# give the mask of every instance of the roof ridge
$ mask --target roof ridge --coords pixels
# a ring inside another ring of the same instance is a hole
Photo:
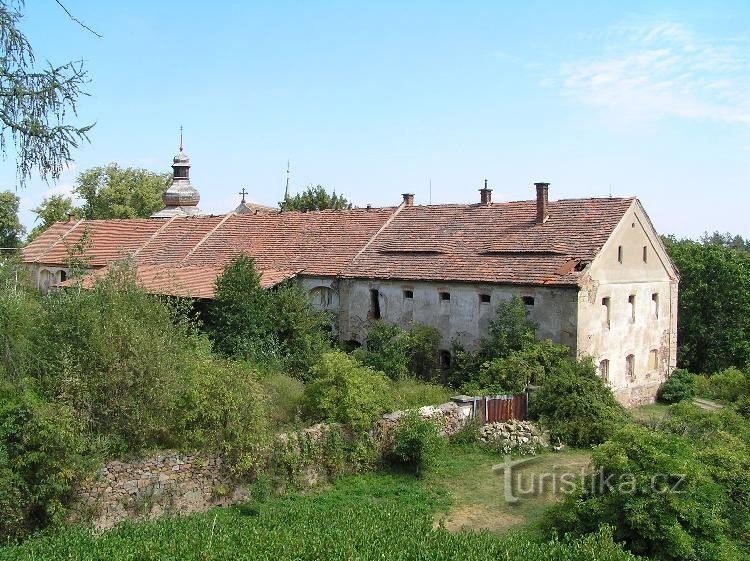
[[[144,249],[165,230],[170,223],[178,216],[175,215],[171,217],[160,227],[146,240],[142,246],[141,246],[133,253],[132,258],[135,259],[138,254]]]
[[[41,259],[59,243],[64,240],[64,238],[77,228],[78,224],[79,225],[86,220],[81,217],[66,233],[62,234],[50,245],[42,252],[38,256],[36,260],[37,263],[42,263]]]
[[[192,254],[196,252],[199,247],[212,235],[231,217],[236,216],[240,216],[233,213],[227,213],[209,232],[205,234],[203,238],[190,250],[180,262],[180,265],[183,265]]]

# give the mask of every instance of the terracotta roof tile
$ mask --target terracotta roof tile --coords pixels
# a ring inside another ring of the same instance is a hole
[[[228,261],[241,254],[252,256],[269,286],[294,274],[361,278],[530,284],[575,285],[578,278],[577,264],[594,258],[634,199],[566,199],[549,203],[549,220],[537,225],[535,200],[481,205],[435,205],[341,211],[295,212],[149,219],[66,222],[55,224],[24,249],[22,258],[27,262],[64,265],[68,259],[67,247],[77,242],[85,230],[91,234],[90,265],[98,269],[121,256],[133,256],[142,283],[151,291],[209,298],[213,293],[214,280]]]
[[[536,224],[536,202],[532,200],[484,205],[438,205],[405,207],[367,249],[342,271],[343,278],[395,278],[407,280],[459,281],[522,284],[576,284],[578,275],[574,266],[564,267],[568,262],[593,259],[634,199],[577,199],[549,202],[549,219],[543,224]]]

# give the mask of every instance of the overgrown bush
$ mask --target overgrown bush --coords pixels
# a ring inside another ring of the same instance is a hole
[[[370,324],[367,335],[366,346],[356,350],[354,354],[359,361],[375,370],[384,372],[388,377],[394,380],[404,379],[410,375],[420,379],[429,381],[435,379],[438,370],[437,359],[437,351],[440,340],[440,333],[434,328],[425,325],[415,324],[406,330],[397,325],[382,321],[375,321]]]
[[[358,432],[369,430],[376,419],[391,408],[393,402],[388,381],[385,375],[361,364],[355,359],[340,351],[332,351],[322,355],[319,361],[311,370],[312,381],[306,386],[304,396],[304,410],[311,419],[337,422],[348,425]]]
[[[210,307],[206,325],[215,351],[227,357],[238,358],[255,363],[271,364],[284,368],[301,376],[308,372],[310,364],[314,363],[322,353],[330,348],[331,319],[327,315],[314,310],[300,286],[295,281],[288,281],[273,289],[264,289],[261,285],[261,278],[251,257],[242,255],[227,264],[222,275],[217,279],[214,299]]]
[[[390,463],[419,475],[434,465],[442,449],[445,445],[445,440],[441,435],[437,426],[433,420],[424,418],[414,411],[410,411],[400,418],[392,434],[393,443],[387,457]]]
[[[728,368],[712,375],[706,377],[703,387],[707,397],[719,400],[726,403],[731,403],[736,402],[742,398],[750,395],[750,382],[746,373],[736,368]]]
[[[547,375],[555,372],[559,365],[570,357],[570,350],[566,347],[547,340],[540,341],[535,338],[535,325],[528,319],[526,307],[519,298],[516,297],[499,305],[494,319],[490,324],[487,337],[481,343],[476,353],[469,351],[454,343],[452,367],[448,377],[452,385],[460,388],[462,393],[470,395],[487,395],[523,392],[527,384],[539,385],[543,383]]]
[[[615,399],[611,391],[596,373],[594,365],[590,360],[578,361],[569,358],[559,364],[554,374],[546,377],[545,383],[531,394],[530,405],[530,415],[550,431],[551,437],[573,446],[588,446],[604,442],[620,424],[627,422],[627,415],[622,407]]]
[[[666,560],[683,561],[738,560],[746,558],[731,523],[736,504],[731,497],[731,489],[723,484],[690,441],[664,432],[659,432],[635,425],[625,425],[611,436],[609,441],[595,448],[593,455],[594,473],[586,477],[575,492],[567,496],[559,506],[554,507],[547,515],[548,525],[561,534],[581,535],[596,532],[604,523],[613,528],[615,541],[622,542],[634,553]]]
[[[693,398],[696,394],[696,377],[685,369],[675,369],[659,390],[658,395],[659,400],[665,403],[676,403],[683,400]]]
[[[412,408],[416,408],[427,405],[438,405],[449,401],[454,392],[445,386],[412,378],[390,381],[391,393],[393,396],[393,406],[394,410],[403,410]]]
[[[64,405],[45,402],[34,390],[32,382],[26,381],[19,386],[3,380],[0,384],[0,540],[16,540],[39,528],[62,522],[65,504],[70,496],[73,486],[94,464],[95,459],[83,434],[79,419],[71,409]]]

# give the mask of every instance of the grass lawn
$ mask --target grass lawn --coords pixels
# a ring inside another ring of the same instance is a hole
[[[114,530],[98,536],[82,527],[66,528],[31,538],[19,546],[0,548],[0,561],[63,560],[97,561],[142,560],[210,561],[244,559],[261,560],[364,560],[461,559],[465,561],[508,559],[531,561],[634,561],[635,557],[623,552],[606,533],[595,534],[577,541],[545,541],[531,533],[516,531],[503,533],[454,531],[442,528],[434,521],[447,516],[446,527],[461,518],[461,527],[500,530],[534,520],[552,498],[545,495],[511,508],[502,502],[502,478],[491,470],[497,456],[474,449],[451,448],[445,453],[435,471],[420,479],[409,475],[380,473],[340,478],[330,489],[273,499],[255,509],[237,508],[217,509],[198,515],[163,519],[148,523],[125,523]],[[579,450],[542,456],[524,466],[524,470],[545,471],[556,465],[577,468],[588,463],[588,454]]]
[[[454,531],[464,529],[480,530],[485,529],[495,532],[502,532],[514,527],[525,526],[536,522],[542,513],[560,494],[555,492],[553,481],[559,482],[562,473],[571,473],[579,475],[588,468],[591,457],[588,451],[569,449],[556,453],[548,453],[532,458],[511,470],[511,497],[518,497],[518,502],[507,502],[506,497],[506,478],[503,471],[493,470],[495,466],[503,461],[502,457],[475,447],[467,447],[459,452],[454,448],[448,449],[435,469],[424,477],[430,484],[445,490],[452,500],[450,506],[436,514],[436,524],[442,523],[446,529]]]
[[[668,410],[670,405],[658,403],[654,403],[634,408],[629,411],[635,420],[644,422],[651,421],[659,421],[664,417]]]

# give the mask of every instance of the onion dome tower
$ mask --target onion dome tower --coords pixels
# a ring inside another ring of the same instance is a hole
[[[173,158],[173,177],[171,185],[163,194],[163,200],[165,207],[151,216],[155,218],[169,218],[175,216],[192,216],[202,214],[197,205],[201,199],[198,190],[191,184],[189,176],[190,163],[188,155],[183,151],[182,132],[181,128],[179,153]]]

